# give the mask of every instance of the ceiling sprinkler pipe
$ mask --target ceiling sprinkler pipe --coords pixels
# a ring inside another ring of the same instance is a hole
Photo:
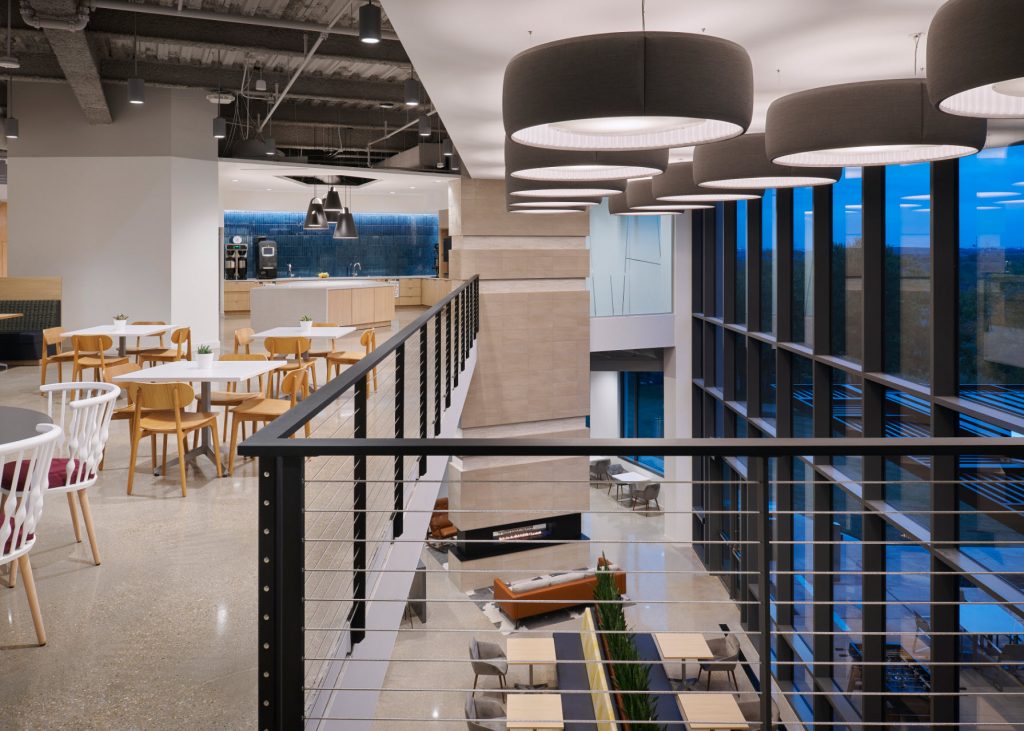
[[[41,15],[36,12],[28,0],[20,0],[19,7],[23,19],[28,26],[38,29],[50,29],[77,32],[81,31],[87,26],[90,16],[90,8],[88,4],[80,4],[75,15],[59,16]]]

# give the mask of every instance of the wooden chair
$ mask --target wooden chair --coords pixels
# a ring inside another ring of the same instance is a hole
[[[148,350],[142,353],[139,358],[142,363],[162,363],[175,362],[184,359],[192,359],[192,344],[190,327],[176,328],[171,334],[170,341],[176,347],[159,350]]]
[[[243,391],[238,391],[235,383],[226,383],[227,391],[211,391],[211,406],[225,406],[224,415],[223,438],[225,442],[228,437],[228,425],[231,408],[240,405],[251,398],[262,398],[266,392],[264,384],[264,376],[260,374],[258,378],[259,392]],[[232,353],[234,354],[223,354],[218,358],[222,361],[266,361],[268,357],[264,354]],[[245,437],[245,430],[243,425],[243,440]]]
[[[114,409],[112,416],[112,421],[124,420],[129,422],[129,440],[134,430],[132,422],[135,412],[135,406],[131,399],[127,385],[118,384],[127,398],[127,403]],[[121,375],[141,370],[142,366],[137,363],[126,363],[106,368],[104,372],[104,381],[114,383],[114,378]],[[152,469],[156,469],[156,439],[154,435],[151,439],[152,461]],[[100,465],[100,470],[104,468],[105,456]]]
[[[111,337],[106,335],[91,335],[89,336],[72,336],[73,354],[73,373],[72,380],[81,380],[82,372],[87,369],[92,369],[94,373],[94,380],[99,381],[106,367],[128,363],[128,358],[124,356],[109,355],[105,352],[113,347],[113,341]]]
[[[329,365],[326,360],[327,356],[331,353],[336,351],[337,343],[337,338],[329,338],[330,343],[328,348],[324,349],[318,348],[309,350],[307,354],[308,358],[315,361],[322,358],[325,362],[325,369],[329,372]],[[315,322],[312,327],[338,327],[338,323],[326,322]],[[315,383],[315,364],[314,366],[314,385]]]
[[[369,328],[360,336],[360,343],[364,348],[364,352],[354,351],[340,351],[329,353],[326,357],[328,365],[328,375],[330,379],[340,374],[343,366],[353,365],[357,363],[376,349],[376,338],[374,328]],[[377,370],[375,367],[372,371],[372,388],[375,393],[378,387],[377,376]],[[369,390],[371,382],[371,374],[367,374],[367,386]],[[331,374],[332,367],[335,372]]]
[[[186,412],[184,408],[196,398],[193,388],[188,383],[130,383],[129,388],[129,398],[134,402],[135,412],[132,421],[132,439],[127,490],[128,495],[132,494],[134,476],[139,443],[143,437],[161,435],[165,437],[173,434],[177,442],[182,497],[187,495],[186,473],[185,469],[186,441],[188,435],[207,427],[211,428],[218,477],[222,476],[216,414],[211,412]],[[166,444],[165,440],[164,461],[164,473],[166,473]]]
[[[15,575],[15,561],[20,568],[38,643],[41,647],[47,642],[28,554],[37,539],[37,526],[41,515],[52,455],[62,432],[56,424],[38,426],[40,433],[23,440],[0,445],[0,483],[8,489],[17,490],[17,494],[0,499],[0,565],[8,565],[12,582]]]
[[[153,336],[145,336],[158,338],[158,345],[154,346],[143,347],[142,342],[142,336],[136,337],[134,347],[130,347],[126,348],[126,354],[130,357],[135,357],[137,363],[142,363],[142,355],[147,352],[160,352],[166,348],[165,339],[165,333],[162,332]],[[131,325],[166,325],[167,323],[163,321],[133,321]]]
[[[237,443],[239,426],[248,421],[255,423],[267,423],[277,418],[295,406],[300,397],[305,398],[308,394],[308,369],[296,368],[283,377],[280,388],[281,395],[287,395],[287,398],[273,398],[269,396],[248,400],[231,410],[232,419],[231,438],[229,452],[228,475],[232,474]],[[305,436],[310,437],[310,426],[308,421],[305,426]]]
[[[58,380],[63,382],[63,363],[74,361],[74,352],[63,352],[62,347],[62,333],[66,330],[61,327],[43,328],[42,337],[41,378],[40,384],[45,386],[48,366],[52,363],[56,363],[58,370]],[[50,354],[50,347],[54,347],[54,354]]]
[[[279,383],[285,374],[298,369],[309,370],[314,388],[316,387],[315,361],[306,356],[311,346],[310,338],[300,337],[267,337],[264,342],[264,346],[272,360],[284,359],[287,363],[273,373]]]
[[[244,353],[249,355],[251,345],[255,340],[255,331],[250,327],[237,329],[234,332],[234,353],[238,354],[243,352],[242,348],[244,348]]]

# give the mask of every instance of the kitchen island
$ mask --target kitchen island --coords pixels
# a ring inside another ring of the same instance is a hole
[[[253,288],[251,292],[251,326],[257,331],[283,326],[296,326],[302,316],[307,315],[317,322],[329,322],[342,326],[365,328],[390,324],[395,315],[395,286],[382,280],[353,279],[297,279],[280,281]]]

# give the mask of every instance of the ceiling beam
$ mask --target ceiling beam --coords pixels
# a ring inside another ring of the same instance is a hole
[[[247,53],[285,56],[291,58],[304,58],[306,48],[305,41],[312,43],[317,35],[260,26],[241,26],[175,17],[141,15],[137,18],[139,38],[199,48],[216,48]],[[399,41],[383,41],[377,44],[364,44],[356,37],[336,35],[327,38],[318,49],[317,57],[349,62],[389,64],[407,68],[411,64]],[[130,14],[107,11],[97,11],[90,20],[87,32],[105,36],[133,37],[133,20]]]
[[[369,143],[381,136],[377,130],[360,130],[354,129],[342,130],[322,127],[318,129],[304,125],[298,125],[275,118],[272,125],[272,135],[278,147],[294,147],[301,146],[306,148],[329,149],[339,148],[365,150]],[[380,152],[399,152],[415,145],[418,141],[405,133],[390,138],[381,145],[373,145],[372,150]],[[229,118],[230,132],[234,134],[236,139],[242,139],[246,136],[244,126],[235,123]],[[255,128],[250,124],[248,132],[252,135]]]
[[[110,124],[113,120],[104,93],[94,51],[84,33],[46,28],[43,32],[50,45],[64,75],[81,107],[86,120],[91,124]],[[44,17],[73,17],[78,11],[78,0],[29,0],[32,9]]]
[[[394,130],[417,118],[416,114],[406,114],[402,108],[394,110],[370,110],[346,108],[338,105],[318,105],[302,104],[290,105],[286,104],[274,119],[301,126],[341,126],[355,129]],[[234,105],[224,105],[223,116],[230,117],[233,113]]]

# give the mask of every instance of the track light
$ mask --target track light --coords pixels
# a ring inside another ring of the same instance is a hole
[[[360,39],[363,43],[376,44],[380,42],[381,38],[381,11],[380,7],[373,4],[372,0],[359,8],[359,35]]]
[[[19,129],[18,120],[13,117],[9,117],[3,120],[5,138],[10,139],[19,139]]]
[[[426,115],[419,117],[418,124],[418,135],[425,138],[430,136],[432,132],[430,119]]]
[[[214,118],[212,127],[213,133],[213,137],[216,139],[224,139],[226,136],[226,119],[220,116]]]
[[[404,86],[404,101],[405,105],[411,107],[419,105],[421,100],[420,91],[420,84],[415,78],[410,78],[405,81]]]

